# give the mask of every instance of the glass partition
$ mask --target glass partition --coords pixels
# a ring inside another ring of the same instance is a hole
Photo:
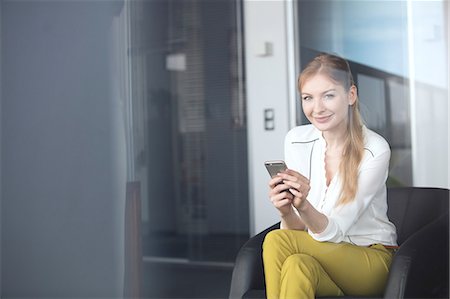
[[[228,284],[234,260],[239,249],[249,236],[249,217],[247,151],[247,140],[242,52],[241,5],[239,1],[198,1],[194,0],[142,1],[126,1],[127,35],[127,61],[129,72],[128,129],[129,177],[139,184],[142,204],[142,248],[144,263],[144,296],[155,297],[208,297],[217,292],[229,292],[222,288]],[[214,290],[201,286],[208,276],[215,276],[214,282],[221,285]],[[174,281],[185,284],[178,289],[173,286]]]
[[[446,22],[444,1],[314,1],[300,0],[296,2],[297,10],[299,64],[300,68],[319,52],[335,53],[349,60],[359,91],[362,114],[367,126],[384,136],[392,147],[391,167],[388,186],[411,185],[448,187],[448,166],[442,166],[442,162],[448,162],[448,86],[443,82],[448,76],[445,35]],[[441,136],[438,140],[432,137],[432,131]],[[299,123],[306,122],[306,117],[301,117]],[[431,144],[436,143],[440,145],[435,149]],[[437,155],[429,155],[430,151],[434,151]]]

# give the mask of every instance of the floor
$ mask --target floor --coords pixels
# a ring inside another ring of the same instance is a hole
[[[153,234],[144,237],[142,241],[143,247],[143,256],[170,258],[183,259],[187,259],[191,261],[204,262],[226,262],[233,263],[239,250],[249,237],[248,235],[218,234],[197,235],[159,234]]]
[[[212,298],[227,298],[229,293],[229,288],[231,280],[232,267],[220,266],[195,265],[179,263],[161,262],[144,262],[143,276],[144,278],[142,294],[144,298]]]
[[[223,235],[183,236],[166,234],[149,236],[143,239],[143,250],[144,258],[142,292],[142,298],[187,298],[191,299],[196,298],[200,299],[207,298],[215,299],[222,298],[228,298],[234,261],[239,249],[249,237],[245,235]]]

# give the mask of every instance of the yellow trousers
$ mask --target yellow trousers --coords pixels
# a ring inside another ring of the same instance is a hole
[[[266,287],[266,294],[268,299],[298,299],[315,298],[315,296],[341,296],[345,295],[366,296],[381,296],[385,286],[392,258],[392,250],[386,249],[383,245],[378,244],[367,247],[358,246],[347,243],[320,242],[315,240],[305,231],[289,230],[282,229],[273,231],[266,235],[263,245],[263,257]]]

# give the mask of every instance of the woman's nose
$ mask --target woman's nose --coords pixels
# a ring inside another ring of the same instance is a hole
[[[322,99],[318,98],[320,99],[315,99],[314,104],[314,105],[313,109],[315,113],[322,112],[324,109],[324,107]]]

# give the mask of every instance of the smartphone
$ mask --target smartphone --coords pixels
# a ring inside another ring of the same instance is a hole
[[[287,169],[287,167],[284,161],[280,160],[271,160],[273,161],[268,161],[264,162],[265,166],[271,177],[273,177],[277,175],[278,173],[283,171]]]
[[[271,160],[273,161],[268,161],[264,162],[265,166],[269,173],[272,178],[278,174],[278,173],[283,171],[287,169],[287,167],[284,161],[280,160]],[[290,192],[288,189],[284,190],[290,193]],[[281,182],[278,184],[282,184],[282,182]]]

